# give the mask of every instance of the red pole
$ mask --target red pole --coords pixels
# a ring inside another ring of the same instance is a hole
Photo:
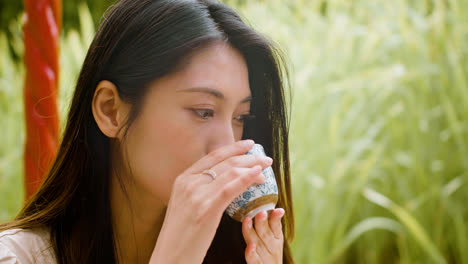
[[[30,197],[38,188],[44,176],[56,154],[59,136],[59,120],[57,104],[58,78],[58,54],[62,7],[60,0],[24,0],[25,12],[25,20],[23,29],[25,49],[24,58],[26,73],[24,88],[24,99],[26,127],[26,134],[24,160],[24,176],[26,198]]]

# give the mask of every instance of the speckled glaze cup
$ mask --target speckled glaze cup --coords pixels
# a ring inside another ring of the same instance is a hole
[[[271,166],[261,171],[265,177],[265,183],[259,185],[255,183],[244,192],[233,200],[226,210],[226,213],[232,218],[237,221],[242,222],[245,217],[248,216],[254,218],[256,214],[262,211],[266,211],[273,210],[276,206],[278,199],[278,189],[274,173]],[[244,155],[253,154],[266,156],[263,147],[259,144],[255,144],[252,149]]]

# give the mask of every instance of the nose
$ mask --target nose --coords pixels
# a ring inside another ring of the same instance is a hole
[[[228,123],[223,123],[213,129],[214,130],[210,132],[208,143],[209,141],[207,152],[208,154],[218,148],[222,147],[226,145],[233,144],[235,141],[235,136],[233,128],[231,122],[226,122]]]

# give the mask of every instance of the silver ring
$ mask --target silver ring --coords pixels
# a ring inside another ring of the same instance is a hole
[[[213,180],[215,179],[217,175],[215,174],[217,173],[212,170],[205,170],[201,173],[203,174],[207,174],[213,178]]]

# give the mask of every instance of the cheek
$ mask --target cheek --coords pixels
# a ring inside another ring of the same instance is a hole
[[[243,132],[243,126],[234,126],[233,128],[234,138],[235,136],[235,141],[239,141],[242,140]]]
[[[127,141],[128,157],[132,172],[134,178],[138,188],[155,196],[167,203],[169,199],[173,183],[176,177],[200,158],[203,151],[203,140],[199,137],[205,133],[200,132],[183,114],[168,114],[166,111],[163,115],[150,115],[142,116],[133,123],[129,131]]]

